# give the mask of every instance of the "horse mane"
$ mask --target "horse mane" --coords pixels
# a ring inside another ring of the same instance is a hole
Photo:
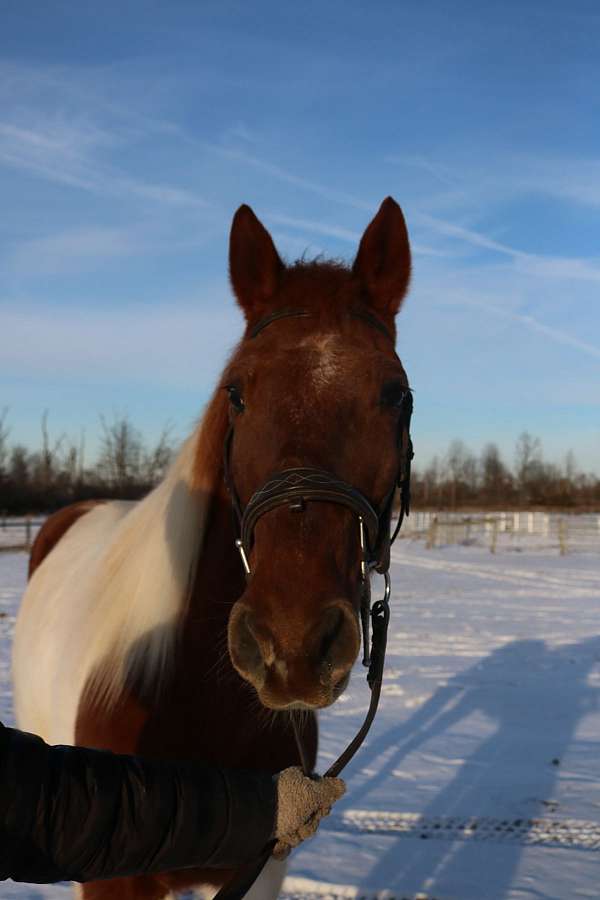
[[[350,278],[351,271],[346,263],[338,260],[326,259],[319,256],[313,259],[302,258],[287,266],[282,274],[281,291],[285,298],[285,306],[293,306],[297,303],[304,307],[309,307],[319,313],[327,313],[336,310],[343,313],[351,304],[360,302],[360,286]]]
[[[95,634],[84,655],[96,668],[88,687],[95,699],[110,707],[115,703],[124,685],[133,678],[137,691],[156,690],[168,670],[178,630],[187,606],[210,517],[211,501],[220,486],[223,441],[227,422],[227,402],[217,391],[209,404],[201,422],[184,443],[162,481],[144,498],[126,512],[113,530],[104,551],[98,558],[94,595],[90,611],[95,623]]]

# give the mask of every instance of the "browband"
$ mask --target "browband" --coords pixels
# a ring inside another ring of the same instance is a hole
[[[268,315],[262,319],[252,328],[248,334],[248,339],[254,339],[268,326],[274,322],[281,319],[291,317],[297,318],[302,317],[309,317],[315,315],[306,309],[284,308]],[[368,309],[360,307],[351,307],[348,312],[351,317],[360,319],[383,334],[390,340],[395,343],[394,337],[391,331],[372,313]]]
[[[256,324],[251,330],[248,335],[249,340],[257,337],[260,332],[272,323],[280,319],[290,317],[307,317],[312,314],[306,310],[285,308],[274,312],[265,317]]]

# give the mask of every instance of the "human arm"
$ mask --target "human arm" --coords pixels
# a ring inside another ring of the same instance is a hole
[[[321,819],[345,790],[341,780],[304,778],[299,768],[289,768],[275,776],[266,773],[216,768],[195,762],[158,761],[78,747],[48,746],[42,738],[0,725],[0,879],[44,883],[62,880],[85,881],[153,873],[188,867],[233,867],[258,859],[272,839],[276,839],[275,855],[281,856],[315,832]]]
[[[219,769],[196,763],[151,760],[76,747],[49,747],[41,738],[0,726],[0,878],[42,883],[63,880],[85,881],[198,866],[225,867],[238,865],[257,858],[273,835],[277,803],[277,786],[270,774]]]

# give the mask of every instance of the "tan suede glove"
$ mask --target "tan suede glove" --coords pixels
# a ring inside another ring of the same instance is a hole
[[[343,780],[331,777],[323,778],[318,776],[306,777],[299,767],[290,767],[279,773],[276,777],[278,797],[275,837],[277,841],[273,851],[273,856],[278,859],[286,858],[291,849],[315,833],[322,818],[329,814],[334,803],[343,796],[346,790]]]

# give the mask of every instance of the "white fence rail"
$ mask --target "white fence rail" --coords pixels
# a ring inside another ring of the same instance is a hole
[[[461,513],[422,511],[413,511],[403,524],[400,536],[405,539],[423,540],[428,549],[455,544],[486,547],[491,552],[552,550],[558,553],[581,552],[600,553],[600,514],[554,513],[524,511],[512,512],[487,512]],[[44,520],[39,517],[0,517],[0,550],[29,550]]]
[[[403,525],[401,535],[404,539],[423,539],[428,549],[453,544],[472,545],[486,547],[492,552],[532,550],[554,550],[564,555],[569,552],[600,552],[600,514],[554,513],[523,511],[513,512],[458,513],[413,511]]]
[[[27,516],[25,517],[8,517],[0,516],[0,551],[11,551],[20,550],[29,551],[34,540],[44,520],[43,518]]]

